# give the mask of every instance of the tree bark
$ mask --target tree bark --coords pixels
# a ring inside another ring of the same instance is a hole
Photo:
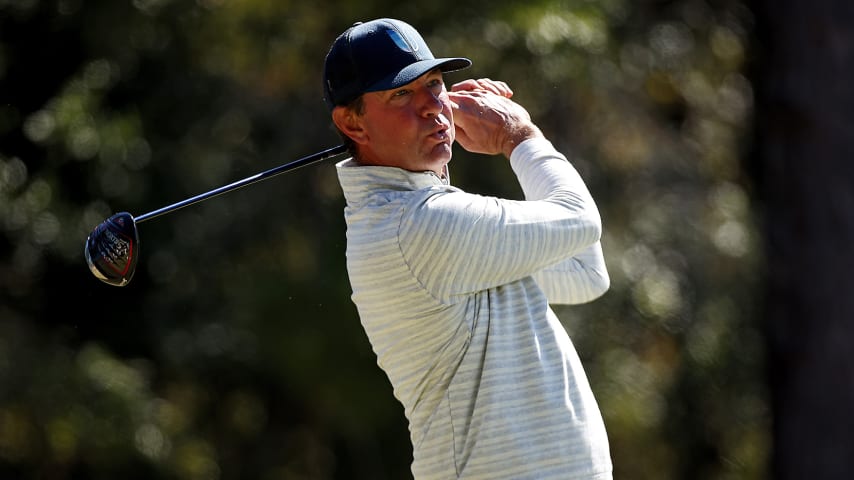
[[[774,424],[771,473],[773,479],[854,479],[854,253],[854,57],[854,3],[849,0],[802,2],[794,0],[756,0],[757,60],[754,80],[756,95],[756,143],[751,165],[764,218],[765,245],[768,277],[765,310],[770,388]]]

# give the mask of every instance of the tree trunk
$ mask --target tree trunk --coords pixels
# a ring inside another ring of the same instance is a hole
[[[811,3],[792,0],[755,0],[758,40],[756,78],[756,148],[751,165],[764,215],[768,281],[765,316],[768,339],[768,362],[774,424],[771,475],[775,479],[854,479],[854,263],[854,30],[854,3],[849,0],[817,0]]]

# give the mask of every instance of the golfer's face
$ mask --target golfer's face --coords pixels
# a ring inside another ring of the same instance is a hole
[[[361,119],[365,135],[360,151],[361,158],[365,163],[398,167],[413,171],[433,171],[441,175],[445,164],[450,161],[454,134],[452,110],[441,72],[434,70],[399,88],[377,92],[370,92],[363,95],[364,109]]]

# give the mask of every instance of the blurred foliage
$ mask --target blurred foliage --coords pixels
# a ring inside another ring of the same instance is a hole
[[[383,16],[405,19],[423,32],[436,55],[464,55],[475,61],[471,70],[447,75],[449,84],[469,76],[505,79],[554,143],[572,157],[599,202],[605,227],[603,242],[613,282],[612,291],[592,304],[557,309],[585,362],[609,430],[617,480],[764,478],[769,450],[769,420],[755,298],[764,278],[749,185],[741,164],[753,117],[752,85],[742,72],[749,58],[753,15],[738,0],[561,0],[442,2],[297,2],[289,0],[0,0],[0,478],[253,479],[408,478],[411,453],[405,421],[359,325],[344,267],[343,201],[331,163],[308,167],[140,225],[141,261],[132,284],[120,289],[100,283],[87,271],[81,250],[90,229],[118,210],[141,214],[339,143],[321,99],[320,70],[327,47],[351,22]],[[469,191],[518,197],[521,193],[505,162],[457,150],[451,167],[453,182]]]

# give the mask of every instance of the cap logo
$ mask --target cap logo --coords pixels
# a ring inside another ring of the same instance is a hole
[[[389,36],[395,44],[399,49],[405,52],[413,52],[419,50],[417,45],[413,48],[396,30],[388,29],[386,31]]]

